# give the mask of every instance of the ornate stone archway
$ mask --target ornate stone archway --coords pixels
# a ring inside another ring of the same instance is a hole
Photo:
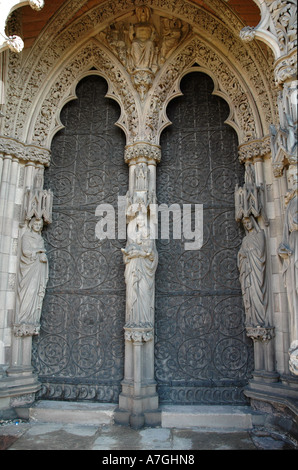
[[[145,2],[121,1],[107,1],[81,14],[73,22],[67,22],[85,2],[68,0],[44,30],[39,39],[22,63],[17,54],[11,54],[8,73],[9,80],[6,92],[6,115],[1,124],[0,150],[7,168],[12,163],[16,188],[16,179],[24,181],[21,192],[28,188],[30,194],[38,189],[42,195],[42,169],[50,163],[50,149],[52,138],[61,127],[60,112],[66,102],[75,98],[75,87],[79,80],[90,73],[99,73],[109,83],[107,96],[119,102],[121,114],[117,124],[126,134],[125,160],[129,166],[128,207],[137,202],[149,218],[149,202],[153,202],[156,191],[156,166],[162,157],[159,144],[160,134],[170,123],[165,112],[169,101],[180,94],[179,84],[182,76],[194,66],[210,75],[215,84],[214,93],[224,98],[229,103],[230,113],[227,121],[237,132],[239,143],[239,157],[246,167],[246,186],[241,194],[242,199],[237,208],[243,217],[244,198],[255,191],[258,208],[254,213],[266,235],[268,260],[272,260],[275,238],[267,219],[275,219],[274,186],[271,179],[270,144],[270,126],[278,122],[278,111],[276,107],[277,91],[273,85],[274,59],[269,52],[267,58],[258,43],[244,42],[239,36],[243,26],[228,4],[220,0],[207,0],[210,11],[188,1],[166,2],[151,0]],[[155,391],[153,361],[153,344],[154,314],[151,310],[147,322],[134,320],[126,323],[126,371],[119,418],[138,426],[151,420],[150,413],[158,408],[158,399]],[[266,381],[273,382],[277,380],[272,352],[273,343],[266,349],[260,342],[268,340],[268,332],[274,323],[273,306],[273,291],[269,292],[270,317],[260,337],[256,335],[256,363]],[[27,334],[13,337],[14,344],[24,342],[13,355],[8,383],[23,375],[22,366],[30,364],[30,348],[24,345],[30,342]],[[25,390],[29,403],[39,383],[28,371]],[[142,196],[136,184],[136,175],[141,168],[147,170]],[[127,224],[135,221],[139,210],[132,209],[127,212]],[[140,52],[140,34],[145,34],[145,45]],[[17,246],[23,229],[14,236]],[[12,258],[18,263],[18,254],[16,248]],[[21,208],[22,195],[15,191]],[[129,31],[129,23],[133,24],[134,30]],[[18,324],[17,312],[13,323]],[[284,363],[279,369],[288,370]],[[154,279],[153,258],[151,272]],[[268,262],[269,269],[276,269]],[[142,359],[146,355],[147,366]]]

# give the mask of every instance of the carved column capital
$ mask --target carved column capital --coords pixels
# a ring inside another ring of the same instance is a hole
[[[18,337],[34,336],[39,334],[40,329],[40,325],[33,324],[27,323],[18,323],[20,324],[15,324],[13,330],[15,336]]]
[[[260,139],[255,139],[243,144],[239,146],[238,153],[240,162],[243,163],[250,162],[254,162],[260,160],[262,161],[264,156],[270,153],[271,148],[270,143],[270,136],[266,136]]]
[[[274,327],[248,326],[246,328],[247,336],[251,338],[254,342],[257,341],[264,343],[268,343],[268,342],[275,337]]]
[[[133,144],[126,146],[125,151],[125,162],[129,164],[134,163],[140,163],[144,162],[151,163],[159,163],[161,159],[161,150],[160,146],[152,144],[145,142],[137,142]]]
[[[0,153],[12,155],[21,161],[39,163],[45,166],[49,166],[50,162],[50,158],[51,150],[35,145],[26,144],[16,139],[10,137],[0,136]]]
[[[128,325],[128,324],[124,327],[125,333],[125,339],[126,341],[130,341],[136,343],[141,343],[145,342],[146,343],[153,340],[154,336],[154,328],[152,324],[147,324],[143,326],[139,325]]]

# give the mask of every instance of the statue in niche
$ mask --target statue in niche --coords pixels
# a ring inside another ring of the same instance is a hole
[[[23,235],[21,242],[21,252],[19,272],[19,278],[17,296],[17,320],[19,324],[28,324],[36,326],[37,330],[39,328],[42,304],[48,279],[48,262],[41,232],[43,227],[43,219],[38,219],[34,216],[29,223],[29,227]]]
[[[240,280],[246,315],[246,327],[266,327],[267,294],[265,270],[266,266],[266,247],[264,231],[259,228],[255,219],[252,217],[244,217],[242,220],[246,233],[238,254],[238,266],[240,273]]]
[[[147,222],[147,213],[143,212],[139,212],[136,216],[128,225],[128,240],[126,248],[122,249],[125,266],[125,279],[127,288],[126,309],[126,323],[130,326],[152,326],[154,317],[154,300],[155,272],[157,267],[158,259],[157,251],[155,247],[155,241],[150,238],[150,233]]]
[[[136,166],[135,173],[135,190],[147,190],[148,188],[148,167],[145,163],[141,163]]]
[[[278,250],[278,254],[283,260],[283,273],[284,283],[287,290],[288,302],[291,315],[291,328],[292,334],[297,335],[298,333],[298,249],[298,199],[297,195],[298,191],[298,174],[296,165],[290,165],[288,172],[288,178],[289,186],[293,189],[286,195],[286,212],[285,216],[283,238]],[[298,340],[296,336],[295,340]]]
[[[132,72],[136,70],[149,70],[155,73],[158,67],[157,62],[157,52],[155,44],[157,34],[154,25],[149,22],[151,13],[149,8],[145,6],[136,7],[136,15],[139,22],[129,27],[129,38],[131,43],[129,57],[129,67]]]

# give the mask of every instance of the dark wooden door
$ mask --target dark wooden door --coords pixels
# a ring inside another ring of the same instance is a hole
[[[123,373],[124,350],[123,327],[125,319],[125,292],[124,269],[121,252],[122,242],[116,239],[100,241],[95,237],[95,227],[100,218],[95,216],[96,207],[101,203],[110,204],[117,210],[118,195],[125,195],[128,187],[128,170],[124,160],[125,136],[115,124],[121,112],[117,103],[105,97],[108,85],[103,78],[92,75],[80,81],[76,90],[78,99],[68,103],[62,110],[61,120],[65,128],[56,134],[52,143],[52,161],[45,173],[45,187],[54,191],[53,223],[44,230],[44,234],[49,261],[50,275],[43,307],[40,336],[34,341],[33,364],[43,385],[39,396],[43,398],[66,400],[91,400],[105,402],[117,402]]]
[[[170,102],[167,112],[172,125],[165,129],[161,137],[162,158],[157,175],[157,191],[158,203],[173,204],[203,204],[204,242],[200,250],[192,251],[184,249],[184,240],[158,240],[159,264],[156,275],[156,329],[155,364],[160,403],[241,404],[245,401],[242,391],[247,382],[253,368],[252,347],[245,335],[243,306],[236,259],[242,236],[241,229],[235,221],[234,196],[235,185],[242,182],[243,169],[238,160],[237,136],[234,130],[224,123],[229,114],[229,106],[222,98],[212,95],[213,82],[209,76],[199,72],[193,72],[184,77],[181,84],[183,95]]]

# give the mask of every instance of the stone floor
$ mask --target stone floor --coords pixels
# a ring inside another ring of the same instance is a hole
[[[297,450],[293,442],[278,433],[274,433],[262,428],[256,428],[249,431],[227,432],[204,432],[199,428],[194,427],[182,429],[172,428],[146,428],[139,430],[134,430],[130,428],[111,424],[94,425],[86,424],[45,423],[17,419],[13,420],[0,420],[0,450],[83,450],[112,451],[112,453],[103,455],[115,456],[119,456],[119,451],[146,451],[146,456],[150,455],[150,451],[157,453],[168,452],[177,456],[177,451],[188,451],[186,455],[191,456],[191,451],[210,450]],[[134,455],[128,452],[122,455]]]

